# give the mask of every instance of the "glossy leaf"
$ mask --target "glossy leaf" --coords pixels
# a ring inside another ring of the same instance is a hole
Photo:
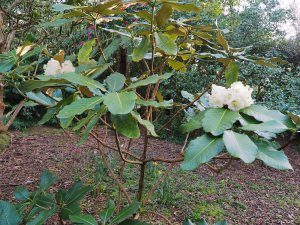
[[[77,7],[72,5],[62,4],[55,4],[52,6],[52,10],[56,12],[62,12],[68,10],[76,9]]]
[[[40,26],[44,28],[53,27],[59,27],[64,25],[69,24],[74,20],[71,19],[60,18],[53,20],[53,21],[41,23]]]
[[[21,220],[21,218],[19,214],[17,212],[15,208],[11,203],[7,202],[1,200],[0,203],[0,224],[3,225],[18,225]]]
[[[132,110],[131,114],[136,120],[150,132],[152,136],[157,137],[158,135],[156,134],[154,125],[149,121],[141,118],[141,117],[137,112],[133,112]]]
[[[30,99],[42,105],[47,106],[52,106],[56,104],[56,102],[51,98],[47,96],[41,92],[36,92],[38,93],[33,92],[29,92],[25,94],[27,95],[26,96]]]
[[[41,211],[34,219],[27,223],[25,224],[28,225],[41,225],[45,224],[46,221],[56,213],[57,207],[53,207],[52,209],[46,210]]]
[[[50,171],[47,170],[43,172],[40,178],[40,183],[39,185],[41,189],[45,190],[49,189],[51,185],[53,185],[56,180],[56,177],[54,176],[53,175]]]
[[[235,111],[232,111],[228,109],[217,108],[215,109],[210,109],[206,110],[204,117],[202,121],[202,124],[204,131],[209,132],[216,136],[222,134],[225,130],[230,129],[233,125],[239,118],[239,113]]]
[[[184,160],[181,166],[182,170],[193,170],[200,166],[202,164],[210,161],[213,157],[217,155],[223,150],[224,146],[222,139],[222,138],[218,137],[215,137],[205,134],[204,135],[195,139],[191,141],[187,147],[184,157]]]
[[[140,204],[137,202],[135,202],[131,204],[122,209],[119,214],[115,216],[111,223],[113,224],[117,224],[122,222],[132,215],[137,212],[140,207]]]
[[[155,16],[156,21],[159,28],[163,28],[166,24],[172,15],[173,11],[173,9],[171,5],[167,4],[163,4],[162,6]]]
[[[271,167],[276,169],[283,170],[293,169],[287,157],[284,153],[283,151],[279,151],[277,150],[270,144],[266,141],[258,141],[254,143],[257,145],[258,149],[258,153],[256,157],[256,158],[261,160],[267,165]]]
[[[217,40],[220,45],[227,51],[229,51],[229,46],[227,41],[222,34],[220,30],[218,30],[217,35]]]
[[[115,204],[114,202],[110,200],[107,207],[105,211],[99,213],[99,216],[103,225],[105,225],[111,217],[113,214],[116,208]]]
[[[243,113],[250,116],[253,116],[256,120],[264,122],[272,120],[279,120],[277,121],[283,120],[287,117],[286,116],[277,110],[269,110],[265,107],[260,105],[251,105],[251,106],[246,108],[240,111]]]
[[[125,83],[126,78],[125,77],[123,74],[116,72],[107,77],[106,81],[108,88],[109,91],[112,92],[116,92],[122,89]]]
[[[135,93],[133,92],[123,92],[119,93],[108,93],[108,94],[104,96],[104,103],[108,108],[108,109],[111,113],[116,115],[119,114],[126,114],[130,113],[133,109],[135,105],[135,101],[137,97]]]
[[[126,220],[118,224],[119,225],[150,225],[149,223],[142,221],[130,219]]]
[[[114,124],[117,131],[121,134],[129,138],[136,138],[140,137],[140,132],[139,127],[135,119],[131,114],[121,115],[113,115],[113,113],[111,119]]]
[[[191,12],[198,13],[200,12],[200,8],[198,8],[195,4],[185,3],[186,2],[182,3],[178,3],[170,1],[168,1],[168,4],[171,5],[173,9],[181,12]]]
[[[70,215],[70,217],[69,217],[71,222],[82,225],[98,225],[98,224],[94,217],[90,215]]]
[[[90,40],[85,43],[84,44],[81,48],[78,53],[78,61],[79,65],[85,64],[90,62],[90,61],[89,57],[92,52],[93,48],[93,46],[94,46],[96,42],[95,39],[92,39]]]
[[[277,133],[281,133],[289,129],[283,124],[275,120],[272,120],[258,124],[249,124],[242,127],[240,128],[247,131],[253,131],[268,132]]]
[[[173,100],[171,100],[159,102],[153,100],[149,100],[145,101],[140,99],[137,99],[136,102],[136,104],[144,106],[151,106],[155,108],[167,108],[172,106],[173,104]]]
[[[186,123],[181,126],[181,130],[184,134],[185,133],[191,132],[202,127],[202,119],[204,118],[205,112],[206,111],[200,111],[198,112],[197,112],[193,118],[192,118]]]
[[[139,46],[133,49],[132,60],[136,62],[137,62],[143,59],[148,52],[151,46],[150,44],[150,40],[149,36],[145,36],[140,43]]]
[[[247,135],[243,134],[236,133],[230,130],[228,130],[224,132],[223,139],[225,145],[228,152],[233,156],[241,159],[246,163],[252,163],[255,159],[258,149],[256,145],[253,142]]]
[[[88,98],[84,98],[78,99],[73,102],[69,105],[65,106],[59,113],[57,116],[59,118],[68,118],[72,117],[76,115],[80,115],[81,114],[87,110],[92,109],[96,106],[103,102],[103,97],[99,96],[95,96],[97,97]]]
[[[29,80],[22,83],[19,88],[21,91],[25,93],[30,92],[34,90],[40,89],[46,87],[59,87],[67,85],[67,82],[66,82],[62,80],[49,80],[45,81],[39,80]]]
[[[21,201],[25,201],[30,199],[30,193],[26,188],[22,187],[17,187],[15,191],[14,190],[14,195],[17,200]]]
[[[230,85],[238,80],[238,64],[235,62],[231,62],[226,66],[225,74],[226,84],[228,88]]]
[[[214,225],[228,225],[227,221],[223,220],[223,221],[216,222]]]
[[[175,42],[169,35],[162,33],[156,33],[154,34],[156,45],[157,47],[163,51],[168,55],[176,55],[177,53],[177,46]]]
[[[165,74],[160,76],[158,75],[152,75],[146,78],[130,84],[127,89],[136,89],[138,87],[147,86],[149,84],[154,84],[160,80],[165,80],[169,78],[174,74],[170,73],[165,73]]]
[[[103,115],[106,111],[106,107],[103,105],[102,105],[93,116],[89,121],[84,132],[83,133],[79,142],[77,145],[81,145],[86,141],[88,137],[90,132],[97,123],[99,119],[99,117]]]

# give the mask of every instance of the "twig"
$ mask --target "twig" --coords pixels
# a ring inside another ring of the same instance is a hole
[[[101,147],[100,142],[98,142],[98,149],[104,163],[108,169],[111,175],[111,176],[115,182],[116,182],[120,189],[123,193],[128,202],[128,203],[132,203],[132,201],[130,197],[125,188],[121,182],[115,174],[109,162],[107,161],[106,156],[102,148]]]
[[[161,214],[153,211],[149,211],[147,212],[155,215],[156,215],[165,220],[166,224],[171,225],[173,225],[173,223],[167,218]]]
[[[140,161],[135,161],[126,159],[123,154],[122,151],[120,144],[120,142],[118,134],[116,130],[114,128],[113,132],[114,130],[115,140],[117,145],[117,149],[122,160],[122,161],[133,164],[140,164],[140,165],[144,163]]]

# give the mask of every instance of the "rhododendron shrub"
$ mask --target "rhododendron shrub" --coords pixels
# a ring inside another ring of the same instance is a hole
[[[71,127],[82,135],[79,144],[83,145],[89,136],[97,141],[96,146],[112,178],[119,187],[120,195],[129,203],[133,203],[135,199],[139,202],[134,211],[146,205],[156,189],[172,169],[174,163],[180,163],[183,170],[194,170],[201,166],[208,166],[214,173],[223,170],[214,165],[214,158],[226,160],[229,165],[233,159],[239,159],[246,163],[252,163],[257,159],[276,169],[292,169],[287,157],[274,140],[277,134],[287,131],[295,132],[299,124],[297,115],[290,116],[255,104],[251,96],[253,89],[246,84],[238,81],[238,62],[245,60],[269,66],[282,61],[277,58],[267,59],[246,55],[243,48],[232,48],[225,38],[222,31],[217,25],[207,26],[194,25],[193,21],[200,9],[196,5],[171,1],[150,1],[142,2],[143,9],[133,9],[139,2],[123,2],[115,0],[92,6],[75,6],[60,4],[54,5],[53,9],[61,14],[46,26],[64,26],[73,22],[93,24],[93,38],[85,42],[72,62],[67,60],[63,51],[51,53],[39,45],[24,54],[17,56],[10,69],[5,72],[8,79],[13,75],[19,74],[20,84],[16,87],[31,101],[46,105],[48,109],[41,121],[41,125],[56,116],[63,128]],[[209,62],[214,61],[219,64],[220,68],[213,83],[194,94],[184,93],[189,102],[175,102],[164,94],[163,90],[159,90],[160,83],[170,80],[175,71],[185,71],[200,60]],[[149,137],[159,137],[160,131],[172,123],[175,117],[188,111],[194,111],[187,121],[182,121],[182,132],[188,135],[180,152],[171,157],[148,155]],[[111,165],[106,154],[108,150],[116,152],[122,161],[118,168],[122,172],[125,165],[132,164],[140,169],[137,192],[135,196],[130,193]],[[145,189],[145,172],[150,162],[170,164],[169,169],[151,190]],[[45,68],[37,74],[35,69],[27,68],[34,75],[27,79],[19,68],[26,65],[24,58],[30,55],[41,54],[47,64],[43,65],[35,60],[34,65]],[[118,69],[115,58],[120,56],[118,50],[120,45],[126,49],[130,69],[124,72]],[[158,129],[153,122],[159,115],[158,111],[172,108],[175,112],[166,123]],[[112,130],[115,143],[113,144],[99,133],[99,126]],[[186,12],[186,18],[175,19],[174,12]],[[112,37],[108,46],[102,43],[106,33]],[[191,140],[189,134],[198,130],[201,135]],[[120,20],[135,21],[131,24],[116,25]],[[142,147],[137,147],[133,144],[138,139],[144,141]],[[226,87],[220,86],[221,80],[225,80]]]

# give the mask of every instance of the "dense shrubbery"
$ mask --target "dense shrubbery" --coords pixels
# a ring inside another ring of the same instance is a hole
[[[0,55],[1,87],[12,86],[24,99],[21,103],[28,107],[41,105],[48,109],[39,123],[44,123],[56,117],[62,128],[71,128],[82,135],[78,145],[84,144],[90,135],[96,142],[89,142],[101,157],[118,192],[118,208],[113,202],[109,202],[107,209],[99,214],[102,224],[148,224],[137,220],[142,208],[146,207],[154,193],[166,178],[176,163],[181,163],[181,169],[187,171],[195,170],[201,166],[206,166],[213,172],[219,173],[235,159],[249,164],[258,159],[274,169],[285,170],[293,169],[281,146],[274,141],[276,135],[285,132],[295,133],[299,127],[299,117],[294,114],[286,115],[276,110],[270,110],[263,106],[255,104],[251,96],[252,88],[238,81],[241,76],[247,84],[253,81],[240,73],[244,61],[273,67],[286,62],[277,57],[265,58],[248,54],[247,48],[233,48],[218,25],[204,26],[194,23],[194,15],[201,10],[195,4],[186,4],[170,1],[156,1],[125,3],[115,0],[92,6],[78,6],[55,4],[52,9],[60,14],[51,21],[43,24],[44,28],[72,27],[75,22],[81,24],[81,28],[89,27],[88,36],[78,36],[85,40],[77,53],[76,45],[67,57],[64,50],[54,51],[46,46],[32,43],[26,43],[16,49]],[[41,178],[39,189],[31,194],[24,188],[18,189],[15,196],[27,207],[19,212],[8,202],[0,202],[0,218],[16,213],[20,216],[9,217],[13,224],[17,224],[24,218],[26,222],[42,224],[55,213],[59,214],[61,224],[68,220],[81,224],[98,224],[95,215],[80,214],[79,200],[91,189],[76,183],[71,189],[58,191],[55,196],[47,192],[54,180],[49,172]],[[171,124],[177,128],[178,123],[172,123],[177,115],[181,124],[180,129],[186,136],[185,141],[180,151],[171,156],[166,155],[154,156],[149,153],[149,137],[156,137]],[[168,171],[161,175],[156,184],[148,190],[147,172],[151,163],[162,164],[169,164]],[[126,166],[138,169],[139,175],[130,187],[136,190],[135,196],[130,192],[122,175]],[[116,152],[119,160],[116,165],[112,165],[107,156],[107,150]],[[102,127],[108,129],[114,134],[114,144],[100,133]],[[155,121],[160,122],[159,114],[170,113],[166,123],[155,126]],[[186,16],[185,22],[172,16],[174,11]],[[136,20],[134,24],[117,24],[121,17],[123,21],[127,19]],[[6,131],[9,123],[1,122],[2,133]],[[255,87],[255,78],[253,87],[257,89],[257,97],[263,95],[260,88]],[[214,164],[213,159],[221,159],[225,165]],[[142,144],[138,147],[131,144],[135,140],[141,140]],[[141,5],[145,7],[137,10],[132,10],[132,5]],[[2,114],[5,107],[1,98]],[[188,115],[186,119],[182,119],[185,111]],[[184,224],[194,224],[188,220]],[[177,78],[171,79],[176,72]],[[101,43],[104,38],[108,43]]]

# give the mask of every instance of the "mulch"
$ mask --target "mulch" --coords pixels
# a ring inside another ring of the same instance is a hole
[[[225,196],[234,194],[238,201],[246,205],[247,209],[241,210],[228,204],[223,204],[224,208],[228,213],[228,220],[233,224],[255,224],[253,225],[268,224],[297,224],[296,222],[300,217],[299,213],[300,209],[294,203],[288,201],[300,201],[300,147],[296,143],[286,148],[285,151],[294,169],[293,171],[278,171],[265,166],[258,162],[248,165],[244,164],[239,161],[235,161],[224,171],[220,175],[215,175],[206,167],[202,167],[198,170],[193,172],[201,178],[205,179],[213,176],[218,181],[225,182],[227,190],[219,194]],[[46,127],[35,127],[25,132],[13,131],[13,142],[4,152],[0,153],[0,199],[7,200],[13,200],[13,192],[16,186],[25,186],[30,190],[34,190],[38,185],[38,180],[41,173],[47,168],[57,175],[60,179],[54,189],[70,187],[73,181],[74,174],[78,174],[78,169],[90,164],[90,154],[96,154],[91,146],[94,144],[92,140],[89,140],[87,145],[80,147],[76,146],[78,139],[77,135],[70,132],[66,133],[58,129]],[[151,139],[149,154],[155,156],[164,156],[173,157],[180,150],[180,146],[169,142],[157,139]],[[171,209],[176,212],[171,220],[177,225],[184,215],[178,214],[176,209]],[[142,148],[142,143],[138,140],[133,143],[137,150]],[[250,183],[259,185],[257,189],[249,186]],[[108,137],[107,141],[113,144],[113,138]],[[282,199],[282,202],[274,201],[269,199]],[[207,201],[214,201],[213,196],[212,199],[207,199]],[[260,185],[267,185],[264,189]],[[240,188],[235,188],[238,183]],[[56,224],[53,220],[50,224]],[[104,136],[106,131],[102,130]]]

